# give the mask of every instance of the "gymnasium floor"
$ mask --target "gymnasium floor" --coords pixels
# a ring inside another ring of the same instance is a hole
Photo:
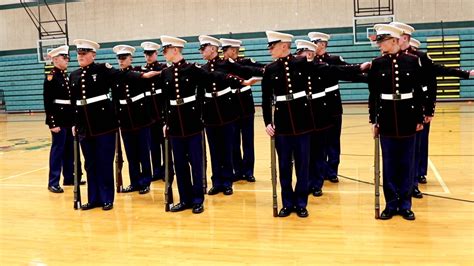
[[[374,220],[374,186],[368,183],[373,181],[373,140],[371,136],[366,104],[345,105],[343,121],[342,152],[340,170],[340,184],[325,183],[322,198],[310,197],[308,209],[311,215],[303,220],[294,214],[286,218],[272,218],[269,139],[266,135],[260,112],[256,118],[256,183],[239,182],[234,184],[234,196],[206,196],[204,213],[196,216],[189,211],[174,213],[164,213],[163,181],[154,182],[150,194],[116,194],[114,209],[107,212],[97,209],[86,211],[73,211],[73,187],[65,187],[65,194],[52,194],[47,189],[48,158],[50,141],[50,133],[44,122],[44,114],[0,114],[0,265],[79,265],[126,264],[131,265],[232,264],[409,264],[474,265],[474,107],[470,102],[438,103],[436,116],[431,127],[428,184],[419,187],[428,194],[422,199],[413,199],[413,208],[417,219],[411,223],[396,215],[391,221]],[[127,163],[124,167],[124,185],[128,185]],[[87,202],[86,187],[82,186],[82,202]],[[179,200],[175,183],[175,203]],[[380,204],[384,209],[383,195]]]

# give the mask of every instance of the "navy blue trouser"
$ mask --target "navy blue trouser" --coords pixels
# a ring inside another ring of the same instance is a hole
[[[114,167],[115,145],[115,141],[116,137],[115,132],[105,134],[93,137],[86,137],[80,136],[80,142],[85,160],[85,169],[87,174],[88,188],[88,202],[92,204],[98,204],[113,203],[114,199]]]
[[[341,151],[340,142],[342,123],[342,115],[332,116],[333,122],[333,126],[328,129],[326,151],[326,155],[327,159],[325,165],[326,163],[326,177],[334,177],[338,175],[338,168],[340,161],[340,155]]]
[[[380,139],[382,151],[383,165],[383,187],[386,203],[386,207],[391,210],[401,209],[402,210],[411,209],[412,203],[413,175],[415,156],[415,134],[414,136],[399,138],[387,137],[381,136]]]
[[[152,162],[152,171],[153,177],[158,178],[164,178],[165,169],[164,164],[164,159],[165,150],[164,145],[163,126],[161,123],[157,122],[151,125],[150,128],[151,133],[150,134],[150,147]],[[174,175],[172,156],[169,156],[169,165],[170,175]],[[169,152],[171,153],[171,149]]]
[[[247,177],[254,176],[255,153],[254,150],[254,114],[246,117],[240,118],[236,123],[234,139],[233,158],[233,162],[235,174],[238,177],[246,176]],[[242,151],[241,148],[241,143],[242,145]]]
[[[203,163],[204,157],[202,145],[202,132],[188,137],[170,137],[173,154],[177,180],[180,198],[180,202],[188,204],[202,204],[204,200],[203,177],[204,170],[203,167]]]
[[[211,178],[213,187],[221,188],[226,187],[231,187],[234,175],[233,170],[233,157],[232,159],[234,143],[234,123],[230,123],[216,127],[206,127],[206,130],[210,153],[211,159],[212,176]]]
[[[150,185],[152,174],[151,175],[150,150],[150,131],[149,127],[144,127],[139,129],[130,131],[122,131],[122,136],[123,140],[129,168],[130,183],[133,187],[138,188],[143,188]]]
[[[297,207],[307,207],[309,189],[308,186],[308,181],[310,154],[311,134],[308,133],[300,135],[292,136],[275,136],[275,144],[278,156],[278,163],[280,178],[282,202],[284,207],[290,208]],[[297,181],[294,191],[292,184],[292,161],[293,157]]]
[[[321,190],[323,186],[324,182],[325,168],[325,151],[326,145],[327,133],[329,129],[317,131],[311,134],[311,147],[310,154],[309,177],[309,186],[310,190]]]
[[[418,187],[418,176],[423,176],[427,175],[428,159],[428,152],[429,132],[431,123],[424,124],[424,129],[416,134],[416,148],[415,152],[414,179],[414,185]]]
[[[58,186],[60,178],[61,172],[62,171],[64,179],[63,182],[71,184],[74,182],[74,164],[73,141],[73,137],[72,132],[70,127],[60,127],[60,131],[57,133],[51,132],[52,137],[52,141],[49,159],[49,177],[48,186]]]

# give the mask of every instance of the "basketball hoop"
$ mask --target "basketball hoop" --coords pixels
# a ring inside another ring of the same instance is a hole
[[[37,40],[37,46],[38,62],[40,63],[44,63],[48,65],[51,65],[51,59],[48,55],[49,52],[54,49],[58,47],[63,45],[67,45],[67,39],[65,38],[60,38],[56,39],[51,39]]]

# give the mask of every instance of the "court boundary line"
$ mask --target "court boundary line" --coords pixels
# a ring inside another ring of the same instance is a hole
[[[451,193],[449,189],[441,176],[439,172],[429,157],[428,160],[428,164],[430,168],[433,172],[435,176],[435,177],[441,186],[443,190],[446,194],[451,194]]]
[[[0,181],[2,181],[14,178],[16,177],[25,175],[31,173],[35,172],[48,168],[48,166],[46,166],[33,170],[21,173],[14,175],[9,176],[2,178],[0,178]]]

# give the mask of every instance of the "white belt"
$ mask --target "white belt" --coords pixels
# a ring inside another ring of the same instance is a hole
[[[427,86],[423,86],[422,89],[425,93],[428,89]]]
[[[55,98],[54,103],[59,104],[70,105],[71,103],[71,101],[70,100],[56,99]]]
[[[226,89],[219,91],[211,93],[206,92],[205,95],[205,97],[209,98],[218,97],[226,94],[230,92],[231,92],[231,88],[229,87],[226,88]]]
[[[247,86],[243,87],[239,89],[232,89],[232,92],[235,93],[239,92],[241,93],[251,89],[251,86]]]
[[[91,98],[79,100],[76,101],[76,105],[81,106],[97,102],[104,100],[109,99],[108,93],[103,95],[97,96]]]
[[[311,99],[315,99],[323,97],[327,94],[326,93],[325,91],[317,93],[311,95]]]
[[[276,100],[277,102],[284,101],[288,101],[300,98],[306,96],[306,92],[305,91],[302,91],[292,94],[277,96],[276,95]]]
[[[146,94],[143,93],[139,94],[129,99],[121,100],[119,100],[119,103],[123,105],[126,105],[129,101],[134,102],[139,100],[145,97],[145,95]]]
[[[175,105],[180,105],[191,102],[196,100],[196,95],[192,95],[192,96],[187,97],[174,100],[170,100],[170,105],[177,106]]]
[[[410,93],[394,94],[381,94],[381,99],[386,100],[400,100],[409,99],[413,98],[413,94],[411,91]]]
[[[162,89],[158,89],[151,92],[152,91],[149,91],[145,92],[145,96],[150,96],[160,94],[162,93]],[[153,92],[153,94],[151,93]]]
[[[325,88],[325,92],[329,92],[334,91],[340,88],[339,87],[338,85],[335,85],[327,88]]]

